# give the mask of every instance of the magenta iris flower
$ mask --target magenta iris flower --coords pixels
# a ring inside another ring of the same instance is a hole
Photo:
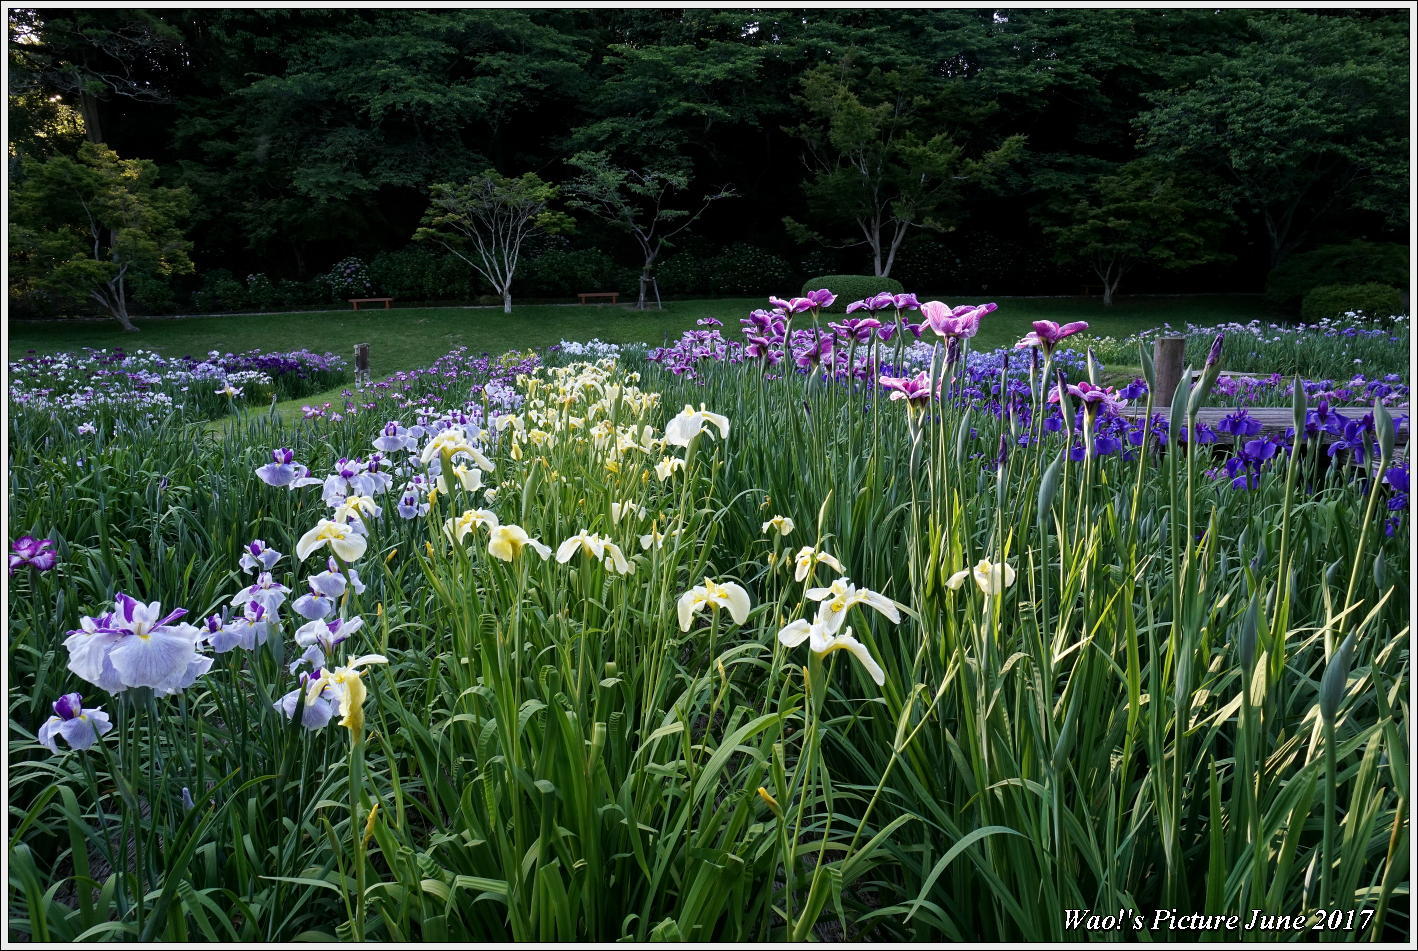
[[[923,326],[929,327],[942,337],[949,338],[966,338],[975,336],[978,332],[981,318],[997,309],[997,304],[993,303],[978,305],[964,305],[953,308],[939,301],[931,301],[920,305],[920,310],[923,317]]]
[[[811,297],[803,297],[786,300],[774,297],[768,299],[770,304],[790,315],[804,312],[818,306]]]
[[[1027,334],[1016,344],[1016,348],[1042,347],[1047,354],[1063,339],[1087,329],[1089,325],[1081,320],[1061,325],[1053,321],[1042,320],[1032,322],[1033,330]]]
[[[813,291],[807,293],[806,298],[812,301],[814,306],[821,308],[829,307],[836,301],[836,295],[826,288]]]
[[[909,404],[925,402],[929,400],[931,396],[928,372],[922,371],[911,377],[896,377],[884,376],[880,377],[880,382],[883,388],[890,391],[889,400],[907,400]]]
[[[1077,384],[1067,384],[1066,389],[1069,395],[1080,401],[1086,412],[1092,415],[1097,413],[1099,409],[1107,409],[1110,413],[1125,405],[1127,401],[1120,398],[1113,387],[1097,387],[1087,381],[1083,381]],[[1060,402],[1059,387],[1055,386],[1052,390],[1048,399],[1052,403]]]
[[[28,565],[39,572],[47,572],[56,566],[57,556],[53,549],[54,541],[49,539],[40,540],[26,534],[12,542],[12,551],[9,555],[8,564],[9,575],[13,576],[17,568]]]

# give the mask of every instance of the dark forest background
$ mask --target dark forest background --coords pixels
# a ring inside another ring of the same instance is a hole
[[[134,284],[138,312],[317,303],[320,276],[351,255],[367,265],[378,288],[404,299],[466,299],[489,292],[465,268],[412,241],[434,183],[461,181],[484,169],[565,183],[574,154],[600,151],[621,167],[671,169],[688,175],[685,204],[730,184],[737,197],[716,202],[663,259],[657,277],[666,296],[790,293],[813,274],[879,274],[859,224],[868,191],[908,226],[888,274],[910,288],[943,293],[1080,294],[1109,260],[1129,262],[1121,292],[1263,291],[1274,270],[1317,248],[1350,247],[1356,257],[1406,241],[1408,209],[1408,18],[1400,11],[1362,10],[998,10],[11,10],[9,165],[12,190],[41,163],[100,142],[125,159],[150,159],[163,183],[189,192],[183,224],[193,269]],[[520,295],[549,298],[634,284],[638,258],[625,233],[573,209],[575,230],[537,239],[518,273]],[[11,306],[39,305],[11,286]]]

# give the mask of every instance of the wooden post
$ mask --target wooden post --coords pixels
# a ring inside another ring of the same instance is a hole
[[[1174,336],[1157,338],[1154,345],[1153,366],[1156,389],[1153,401],[1154,407],[1170,406],[1172,400],[1183,373],[1186,338]]]
[[[355,365],[356,371],[355,377],[356,387],[361,388],[369,383],[369,343],[359,343],[354,346]]]

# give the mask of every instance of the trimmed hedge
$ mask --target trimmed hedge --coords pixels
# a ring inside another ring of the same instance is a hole
[[[831,290],[837,296],[834,305],[827,309],[832,312],[843,312],[848,304],[884,292],[898,294],[903,292],[904,288],[900,281],[892,278],[860,275],[826,275],[812,278],[805,282],[801,290],[802,294],[824,288]]]
[[[1384,320],[1401,312],[1402,298],[1399,289],[1380,284],[1327,285],[1314,288],[1305,295],[1301,309],[1302,319],[1309,323],[1328,318],[1339,318],[1352,311],[1372,319]]]

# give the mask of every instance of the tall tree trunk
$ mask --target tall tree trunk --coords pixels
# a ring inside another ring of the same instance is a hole
[[[98,99],[94,94],[86,90],[80,90],[80,110],[83,122],[86,139],[91,143],[100,144],[104,142],[102,128],[99,115]]]
[[[509,315],[512,311],[510,289],[505,288],[502,295],[503,297],[504,313]]]

